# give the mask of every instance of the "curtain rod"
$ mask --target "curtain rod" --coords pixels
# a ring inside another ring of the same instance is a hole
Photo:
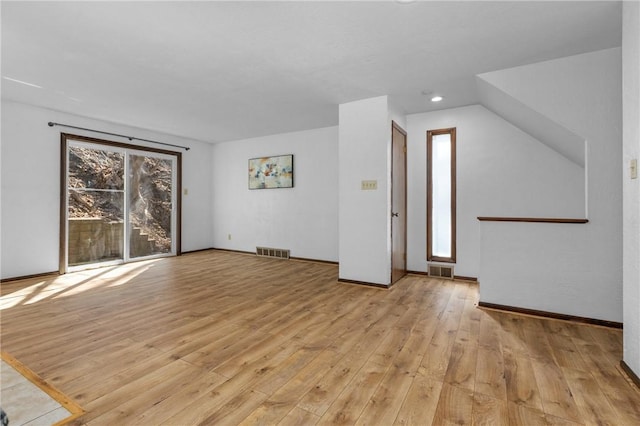
[[[114,136],[126,138],[131,141],[136,140],[148,142],[172,147],[185,149],[186,151],[190,150],[190,147],[172,144],[146,139],[124,135],[108,132],[96,130],[80,127],[64,124],[52,122],[48,122],[48,127],[58,126],[70,128],[92,132],[97,133]]]

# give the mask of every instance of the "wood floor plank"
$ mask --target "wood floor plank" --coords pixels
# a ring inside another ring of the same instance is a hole
[[[435,331],[431,339],[430,344],[420,366],[420,373],[436,380],[443,381],[447,371],[453,346],[457,333],[462,311],[464,304],[454,293],[452,293],[446,308],[441,314]]]
[[[208,417],[199,424],[204,425],[227,425],[231,426],[236,425],[266,399],[268,396],[252,389],[249,389],[236,396],[217,411]]]
[[[64,374],[51,376],[50,381],[55,384],[65,384],[89,375],[104,363],[111,365],[119,363],[126,369],[124,361],[133,358],[139,359],[137,355],[138,350],[142,350],[157,354],[157,351],[143,343],[136,342],[130,339],[124,339],[121,341],[104,347],[94,351],[90,351],[84,356],[72,359],[65,363],[49,364],[42,370],[44,375],[51,372],[64,371]]]
[[[254,401],[253,396],[242,392],[253,392],[249,385],[255,372],[247,374],[242,374],[241,377],[237,376],[228,380],[182,406],[180,411],[168,417],[159,424],[170,425],[184,425],[208,424],[212,417],[218,417],[218,411],[227,405],[226,404],[242,395],[242,397],[235,402],[241,404],[248,397],[250,401]],[[260,399],[260,403],[266,398],[266,394],[255,395],[265,397]],[[244,417],[250,414],[249,410]],[[251,411],[256,408],[258,403]]]
[[[543,321],[543,327],[549,335],[557,335],[570,337],[575,335],[576,329],[584,325],[580,325],[570,321],[558,320],[551,319]]]
[[[623,419],[619,418],[617,414],[613,409],[599,385],[592,375],[588,372],[578,370],[566,369],[562,369],[563,375],[566,379],[579,411],[581,419],[585,419],[587,424],[610,425],[624,424]]]
[[[410,330],[404,327],[399,328],[393,327],[386,335],[370,358],[370,360],[384,366],[390,366],[393,361],[405,345],[411,334]],[[408,310],[406,315],[410,315]]]
[[[546,334],[541,324],[542,321],[538,319],[530,319],[532,320],[527,322],[524,328],[524,336],[528,354],[530,358],[544,362],[553,358],[553,350],[549,342]]]
[[[176,393],[178,393],[190,383],[197,380],[203,376],[204,372],[199,368],[193,366],[180,360],[176,360],[171,366],[181,367],[178,369],[165,369],[162,374],[159,381],[154,383],[149,381],[144,393],[139,395],[128,395],[127,399],[122,403],[121,399],[110,399],[110,410],[91,420],[87,424],[91,426],[109,424],[128,423],[129,419],[133,419],[156,407]],[[219,382],[223,379],[219,376],[214,381]],[[84,418],[86,419],[92,417],[91,413]],[[94,415],[99,410],[93,410]]]
[[[171,377],[178,377],[178,381],[184,376],[188,382],[203,372],[199,369],[194,367],[185,362],[178,360],[174,361],[144,376],[117,389],[113,392],[107,393],[94,400],[87,403],[83,404],[87,411],[82,417],[82,422],[89,422],[102,416],[118,418],[127,417],[127,412],[120,411],[119,407],[128,402],[135,396],[139,396],[134,389],[145,389],[145,395],[147,390],[152,389],[159,385],[166,383],[167,379]],[[143,394],[143,399],[145,404],[151,401]]]
[[[246,425],[255,424],[275,424],[279,422],[289,413],[296,408],[296,405],[302,396],[307,393],[316,381],[329,370],[335,359],[343,355],[329,350],[324,350],[312,361],[303,368],[284,385],[279,388],[241,423]],[[312,414],[305,410],[303,410],[307,413]]]
[[[582,426],[590,424],[587,422],[581,423],[575,422],[567,419],[556,417],[552,415],[547,413],[546,415],[545,413],[546,424],[548,425],[561,426]]]
[[[334,401],[323,415],[318,423],[324,425],[347,424],[355,424],[371,396],[375,391],[387,368],[377,362],[367,362],[358,372],[355,376]]]
[[[364,365],[329,408],[320,420],[320,424],[342,423],[353,424],[359,419],[361,413],[380,384],[385,374],[411,334],[405,327],[388,333],[377,348]]]
[[[338,265],[314,262],[277,260],[220,251],[205,251],[191,254],[58,276],[36,277],[0,285],[0,325],[3,349],[87,410],[70,424],[192,425],[205,424],[389,424],[425,426],[447,424],[575,425],[599,424],[640,425],[640,392],[623,377],[618,367],[623,348],[620,330],[477,308],[478,285],[409,274],[388,290],[337,282]]]
[[[574,421],[579,421],[581,417],[578,411],[574,398],[561,369],[552,363],[542,362],[534,360],[532,364],[545,413],[558,417]]]
[[[637,387],[633,387],[620,375],[616,375],[612,372],[605,374],[600,370],[594,369],[592,372],[600,387],[613,408],[617,413],[619,418],[622,419],[621,424],[640,424],[640,404],[637,399],[640,398],[640,392]]]
[[[376,391],[372,396],[363,413],[357,420],[357,424],[390,424],[394,422],[417,372],[419,364],[424,355],[426,342],[420,333],[411,333],[409,337],[393,362],[393,364],[382,379]]]
[[[370,355],[380,344],[384,336],[391,331],[391,324],[386,324],[383,322],[378,322],[363,334],[363,338],[346,354],[321,378],[314,385],[302,398],[298,404],[298,406],[317,415],[323,415],[339,394],[332,391],[336,389],[343,389],[351,380],[364,364]]]
[[[478,347],[472,344],[463,344],[456,341],[452,348],[449,364],[444,379],[444,383],[474,391],[476,378],[476,370]]]
[[[94,370],[93,374],[88,374],[64,384],[63,387],[68,394],[77,400],[78,403],[84,406],[99,398],[115,393],[120,389],[130,384],[134,388],[139,385],[138,380],[152,373],[165,367],[175,361],[175,358],[169,354],[159,352],[153,348],[141,348],[139,352],[135,350],[125,358],[117,362],[115,366],[109,365],[109,375],[97,375],[102,379],[96,382],[96,371],[101,371],[98,369]]]
[[[213,370],[227,377],[232,377],[241,372],[242,370],[263,360],[267,360],[279,353],[287,357],[301,348],[303,345],[302,341],[290,340],[288,336],[278,335],[279,336],[266,335],[266,338],[249,347],[244,351],[232,356]]]
[[[141,413],[136,417],[129,416],[122,422],[130,425],[152,425],[159,424],[168,418],[176,414],[186,405],[198,397],[211,391],[224,382],[226,378],[214,372],[206,372],[195,378],[189,382],[183,381],[171,389],[169,396],[161,400],[157,401],[149,408]],[[149,397],[145,393],[145,399]]]
[[[223,362],[231,356],[241,353],[249,346],[257,341],[270,338],[269,336],[258,331],[249,331],[239,326],[235,326],[218,339],[216,336],[211,336],[207,343],[190,353],[182,355],[181,358],[190,363],[201,367],[206,370],[211,370],[217,367]]]
[[[272,348],[272,352],[248,364],[236,374],[228,380],[208,393],[197,398],[168,420],[170,425],[172,421],[176,424],[198,424],[205,421],[230,401],[234,397],[246,389],[250,389],[261,384],[269,383],[275,375],[284,374],[291,374],[285,369],[279,369],[280,365],[291,366],[293,361],[303,359],[313,353],[312,351],[301,352],[298,356],[293,348],[283,348],[279,347]],[[265,396],[261,403],[266,399],[267,395],[260,392],[260,394]],[[252,409],[258,408],[259,404]]]
[[[481,310],[482,313],[478,338],[478,342],[479,346],[487,347],[492,350],[502,351],[502,347],[500,333],[500,323],[494,318],[500,314],[498,314],[490,310]]]
[[[503,314],[497,317],[500,324],[500,334],[501,344],[504,351],[508,351],[516,355],[523,357],[529,357],[529,349],[527,346],[526,341],[524,324],[526,324],[527,317],[509,314]]]
[[[533,367],[530,359],[523,356],[514,354],[509,351],[504,351],[504,358],[505,380],[508,401],[528,406],[537,410],[544,412]]]
[[[509,424],[509,415],[506,400],[500,399],[496,399],[486,395],[475,393],[473,396],[472,421],[472,425],[484,425],[488,426]]]
[[[479,342],[480,325],[482,316],[482,312],[477,309],[477,289],[472,285],[468,285],[461,319],[459,325],[456,337],[456,341],[465,344],[477,346]]]
[[[474,391],[497,399],[506,401],[507,397],[504,362],[502,354],[500,351],[488,349],[486,346],[480,346],[477,352],[476,375]]]
[[[267,395],[271,395],[281,388],[291,380],[313,361],[322,351],[317,348],[313,348],[303,347],[277,365],[277,367],[265,373],[253,386],[256,389]]]
[[[299,425],[311,426],[317,424],[320,418],[316,415],[310,412],[298,407],[294,407],[278,424],[278,426],[301,426]]]
[[[433,420],[440,396],[442,388],[442,382],[437,381],[418,374],[413,380],[396,418],[394,424],[399,425],[413,425],[417,426],[431,424]]]
[[[589,327],[588,330],[593,336],[595,341],[597,341],[600,347],[601,347],[614,358],[618,359],[622,359],[622,331],[617,329],[609,329],[602,327]]]
[[[588,372],[592,367],[583,357],[572,340],[565,335],[557,334],[547,334],[547,337],[552,349],[553,358],[559,367]]]
[[[509,424],[516,426],[520,425],[535,426],[548,426],[547,419],[543,411],[529,406],[508,401],[507,404],[509,420]]]
[[[444,383],[442,389],[433,422],[434,425],[461,425],[469,423],[472,417],[473,405],[473,392],[466,389],[461,388]]]

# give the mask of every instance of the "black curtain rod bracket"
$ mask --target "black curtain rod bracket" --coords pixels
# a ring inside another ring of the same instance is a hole
[[[190,147],[172,144],[157,141],[130,136],[113,133],[75,126],[53,122],[48,122],[49,127],[59,126],[64,127],[91,132],[108,135],[119,137],[126,138],[130,141],[136,140],[141,141],[167,146],[183,149],[187,151],[190,150]]]

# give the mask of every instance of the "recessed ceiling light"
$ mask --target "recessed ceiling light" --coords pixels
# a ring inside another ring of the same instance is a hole
[[[431,102],[439,102],[443,100],[443,97],[438,95],[431,97]]]

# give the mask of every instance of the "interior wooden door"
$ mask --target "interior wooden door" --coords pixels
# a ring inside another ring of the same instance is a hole
[[[406,274],[406,247],[407,233],[406,229],[407,217],[406,199],[407,189],[406,164],[406,132],[394,122],[392,122],[392,154],[391,217],[391,237],[392,241],[391,272],[391,283],[393,284]]]

